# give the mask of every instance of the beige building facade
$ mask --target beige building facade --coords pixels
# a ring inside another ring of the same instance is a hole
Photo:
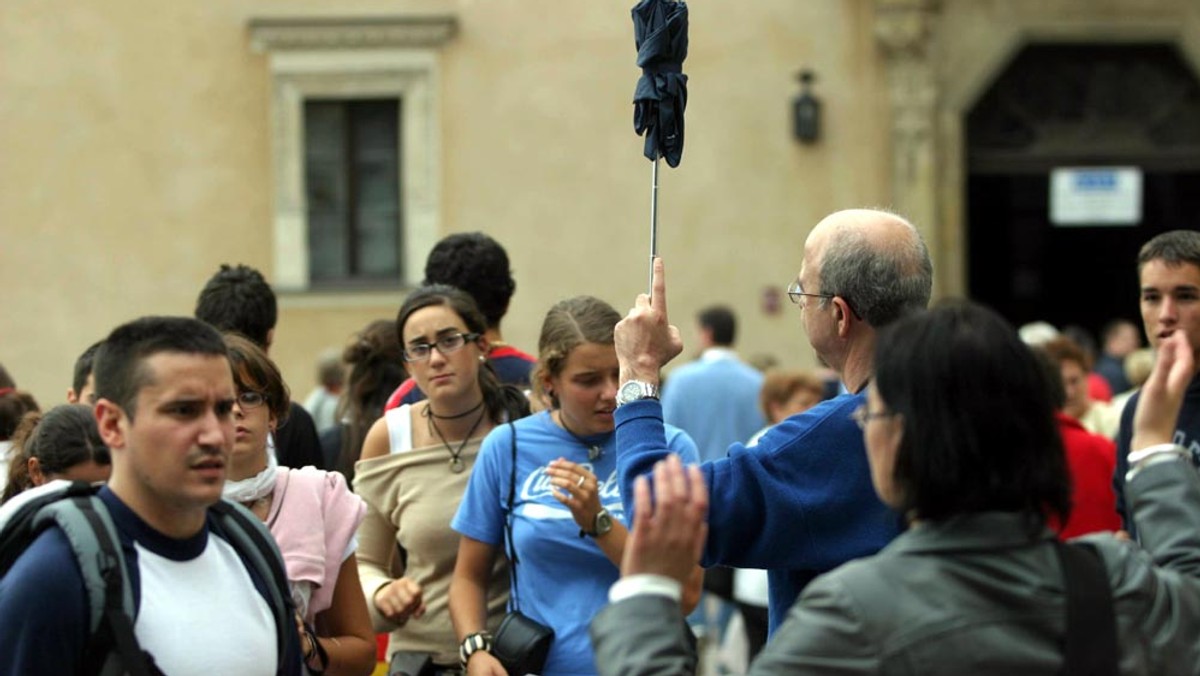
[[[581,293],[596,294],[623,312],[646,286],[650,169],[632,128],[631,95],[638,76],[628,0],[584,2],[537,0],[279,2],[243,0],[196,2],[14,0],[0,4],[0,278],[6,291],[0,323],[0,363],[46,407],[62,400],[76,355],[119,323],[144,314],[190,314],[200,287],[223,261],[260,268],[279,292],[281,313],[273,352],[298,399],[312,389],[316,355],[378,317],[393,317],[408,287],[419,280],[428,247],[450,232],[484,230],[508,247],[518,291],[503,327],[507,340],[533,353],[541,318],[553,301]],[[1088,43],[1161,42],[1175,46],[1194,72],[1200,72],[1200,7],[1193,0],[731,0],[692,4],[686,142],[681,167],[660,171],[659,248],[667,263],[672,317],[694,345],[693,314],[710,303],[727,303],[740,312],[739,351],[772,356],[785,366],[813,366],[813,356],[783,289],[798,271],[804,237],[822,215],[848,206],[890,206],[915,221],[934,253],[936,295],[965,295],[968,289],[965,115],[1022,46],[1039,41]],[[395,96],[404,110],[400,126],[401,272],[385,283],[336,289],[312,284],[307,235],[302,111],[306,100]],[[801,67],[813,69],[823,115],[817,143],[799,143],[792,134],[791,108]]]

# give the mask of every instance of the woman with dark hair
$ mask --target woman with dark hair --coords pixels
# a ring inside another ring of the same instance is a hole
[[[8,480],[0,502],[5,502],[24,490],[58,479],[95,483],[107,481],[112,468],[109,451],[100,436],[95,418],[89,405],[65,404],[54,407],[44,414],[35,411],[25,414],[13,436],[13,456],[10,461]]]
[[[0,386],[0,459],[10,466],[16,454],[13,438],[22,419],[27,413],[40,411],[36,401],[30,393],[17,389],[13,386]],[[0,374],[7,380],[7,374],[3,372],[0,366]],[[0,480],[6,480],[7,474],[0,476]]]
[[[513,425],[497,428],[485,441],[466,495],[451,525],[461,536],[451,595],[451,611],[458,634],[468,656],[466,667],[470,674],[500,674],[502,667],[491,653],[487,601],[495,597],[498,581],[489,574],[496,562],[513,556],[504,550],[506,524],[511,518],[512,544],[517,553],[514,608],[555,632],[542,674],[589,674],[596,669],[586,628],[591,619],[607,602],[607,589],[617,578],[627,535],[617,475],[613,413],[618,379],[618,363],[614,345],[614,328],[621,317],[608,303],[588,295],[557,302],[546,315],[539,339],[539,359],[531,380],[537,401],[550,407]],[[684,431],[668,426],[667,446],[695,463],[697,448]],[[698,599],[701,578],[698,566],[690,590],[692,607]],[[509,512],[510,483],[516,489]]]
[[[355,472],[354,489],[368,503],[368,514],[359,531],[362,587],[376,632],[390,632],[388,661],[399,651],[406,663],[428,661],[438,668],[452,670],[458,668],[457,642],[448,609],[449,586],[457,549],[457,537],[449,525],[472,473],[482,439],[495,426],[528,414],[528,401],[518,389],[501,384],[485,359],[489,346],[485,335],[488,324],[469,295],[449,285],[428,285],[411,292],[400,309],[395,325],[405,366],[427,399],[390,410],[370,427]],[[488,602],[490,627],[495,628],[502,617],[506,593],[504,565],[496,564],[489,573],[497,585]]]
[[[1063,521],[1070,511],[1069,479],[1042,366],[1003,318],[978,305],[958,302],[900,320],[881,334],[875,348],[875,372],[865,405],[854,416],[863,429],[874,487],[884,502],[907,515],[910,528],[876,555],[847,564],[811,582],[751,669],[751,673],[828,674],[1195,674],[1200,655],[1200,478],[1190,464],[1190,453],[1171,441],[1180,404],[1194,372],[1193,354],[1183,330],[1163,339],[1159,362],[1139,401],[1127,490],[1145,550],[1109,534],[1088,535],[1066,546],[1047,525],[1049,516]],[[706,488],[696,473],[685,491],[677,463],[655,478],[657,504],[651,509],[645,479],[636,486],[637,521],[638,561],[671,551],[679,562],[693,560],[701,542]],[[592,632],[606,673],[679,673],[687,669],[687,647],[654,625],[654,611],[642,596],[615,605],[598,618]],[[642,652],[624,650],[617,644],[637,630]],[[626,574],[657,572],[642,565]]]
[[[237,392],[233,413],[235,433],[223,494],[225,498],[242,504],[265,522],[282,553],[299,620],[305,664],[314,674],[369,675],[374,665],[374,647],[367,614],[358,583],[354,535],[365,511],[362,501],[349,491],[342,475],[309,467],[297,469],[278,466],[275,456],[268,448],[268,438],[286,418],[290,407],[289,392],[277,367],[256,344],[237,334],[225,334]]]
[[[352,484],[354,476],[354,466],[360,458],[362,447],[369,429],[383,414],[385,402],[392,392],[407,376],[403,363],[403,354],[394,321],[381,319],[372,322],[362,329],[345,348],[341,358],[349,369],[345,389],[336,414],[339,424],[321,434],[322,450],[328,467],[337,468]]]

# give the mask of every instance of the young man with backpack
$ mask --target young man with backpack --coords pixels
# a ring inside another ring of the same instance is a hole
[[[245,545],[250,521],[233,528],[228,517],[231,505],[219,502],[235,433],[232,410],[237,395],[224,342],[216,330],[195,319],[148,317],[118,327],[104,342],[95,362],[96,414],[100,435],[111,451],[113,470],[109,484],[95,495],[99,506],[88,519],[110,519],[120,541],[118,552],[102,552],[104,558],[123,560],[133,608],[132,637],[122,623],[121,600],[89,584],[73,545],[62,527],[47,527],[27,546],[0,581],[0,673],[133,673],[277,675],[302,673],[300,643],[290,609],[290,596],[275,559],[274,575],[265,574],[261,559],[278,557],[276,550]],[[97,629],[91,620],[98,604],[105,606],[104,619]],[[123,660],[116,666],[110,656],[119,653]],[[141,650],[150,658],[140,665]]]

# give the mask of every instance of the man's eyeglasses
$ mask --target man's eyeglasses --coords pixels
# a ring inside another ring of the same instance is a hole
[[[866,405],[862,405],[853,411],[850,417],[854,420],[861,430],[865,430],[870,421],[874,419],[888,418],[896,416],[898,413],[891,411],[883,411],[873,412],[868,409]]]
[[[403,359],[407,362],[415,362],[424,361],[430,358],[432,349],[436,348],[443,356],[448,356],[464,347],[466,343],[476,341],[482,335],[478,333],[459,333],[444,334],[433,343],[420,343],[407,345],[403,351]]]
[[[256,391],[250,390],[245,390],[238,393],[237,398],[237,402],[240,408],[244,410],[254,409],[266,403],[267,399],[266,395]]]
[[[792,303],[798,305],[803,305],[802,301],[804,297],[811,297],[825,299],[831,299],[840,294],[822,293],[812,293],[804,292],[798,280],[791,282],[787,289],[787,294]],[[861,316],[847,297],[841,296],[846,305],[853,314],[856,319],[862,320]]]
[[[787,289],[787,294],[792,303],[798,305],[802,305],[802,301],[803,297],[810,297],[830,299],[834,298],[834,294],[816,293],[810,293],[804,292],[798,280],[791,282]]]

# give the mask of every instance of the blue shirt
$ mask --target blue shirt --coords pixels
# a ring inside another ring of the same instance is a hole
[[[766,422],[759,408],[759,399],[763,378],[761,373],[740,361],[732,351],[724,348],[709,348],[700,360],[684,365],[673,371],[664,383],[662,397],[663,417],[667,422],[684,430],[693,438],[699,448],[701,460],[708,461],[723,458],[732,443],[745,441],[765,426]]]
[[[626,522],[617,472],[613,432],[583,439],[600,447],[603,453],[593,462],[588,462],[588,447],[553,422],[548,411],[543,411],[515,422],[518,449],[513,532],[519,562],[516,568],[518,584],[510,603],[532,619],[553,628],[555,634],[543,674],[596,674],[588,628],[592,619],[607,602],[607,590],[619,577],[619,571],[591,538],[578,536],[580,530],[567,507],[554,498],[546,471],[548,463],[560,457],[587,467],[599,479],[601,502],[614,518]],[[454,531],[503,550],[505,519],[510,482],[512,425],[501,425],[494,429],[483,442],[461,504],[451,524]],[[696,462],[696,447],[684,432],[671,428],[665,431],[666,447],[690,463]]]

